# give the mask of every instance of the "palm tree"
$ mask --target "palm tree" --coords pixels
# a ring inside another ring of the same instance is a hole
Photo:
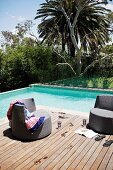
[[[111,0],[102,0],[102,3],[103,1],[106,5],[108,2],[109,1],[113,1]]]
[[[80,47],[83,46],[83,50],[87,51],[92,50],[103,44],[107,41],[108,37],[108,32],[107,28],[109,27],[109,21],[106,14],[110,11],[100,5],[102,4],[93,0],[46,0],[46,2],[42,4],[41,3],[41,8],[37,10],[37,15],[35,19],[39,18],[43,18],[41,24],[39,24],[39,36],[44,39],[42,41],[46,40],[52,43],[55,42],[55,43],[59,43],[59,39],[62,43],[62,47],[64,51],[66,44],[68,48],[72,53],[73,57],[77,56],[76,57],[77,68],[81,68],[80,64],[81,62],[81,57],[76,55],[80,51]]]

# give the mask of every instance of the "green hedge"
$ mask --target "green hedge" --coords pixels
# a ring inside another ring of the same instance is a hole
[[[92,88],[96,88],[113,89],[113,77],[108,78],[106,77],[99,77],[96,76],[92,77],[75,77],[62,80],[56,81],[51,82],[50,84],[56,85],[67,86],[79,87]]]
[[[14,49],[12,48],[7,48],[7,51],[3,52],[4,51],[0,51],[0,63],[1,61],[0,70],[0,91],[5,91],[18,88],[25,87],[32,83],[43,83],[65,78],[72,76],[72,73],[70,69],[65,67],[58,67],[56,64],[61,61],[60,60],[52,50],[51,48],[46,47],[42,45],[33,46],[19,46]]]

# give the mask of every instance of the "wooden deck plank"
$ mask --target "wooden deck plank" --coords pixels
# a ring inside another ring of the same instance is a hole
[[[69,159],[67,158],[73,154],[73,153],[79,146],[81,144],[84,142],[84,139],[80,137],[76,138],[78,139],[74,138],[73,142],[69,143],[71,144],[66,147],[68,148],[64,148],[66,149],[58,155],[57,155],[56,159],[52,160],[54,161],[52,162],[45,168],[46,170],[49,169],[60,169],[60,168],[62,165],[63,164]]]
[[[16,147],[14,146],[12,151],[12,148],[8,150],[8,155],[6,154],[1,156],[3,156],[3,159],[0,160],[5,163],[5,167],[6,166],[6,162],[3,161],[6,161],[7,158],[7,164],[8,162],[10,166],[11,163],[10,156],[11,158],[12,160],[14,156],[15,157],[16,154],[18,160],[19,156],[21,156],[25,153],[26,149],[28,153],[29,150],[27,148],[33,149],[32,148],[32,144],[33,146],[33,148],[37,146],[33,144],[36,143],[37,143],[35,140],[34,142],[30,142],[29,144],[29,142],[25,143],[19,142],[17,146]],[[45,137],[44,139],[38,141],[38,144],[38,145],[43,142],[45,141]],[[13,154],[12,158],[11,156]],[[18,154],[17,152],[18,150]]]
[[[41,146],[40,150],[39,150],[32,155],[32,157],[30,157],[24,161],[24,163],[17,167],[19,168],[16,169],[24,168],[22,169],[26,169],[25,170],[34,165],[34,162],[38,160],[44,158],[42,157],[48,156],[49,152],[51,151],[56,147],[60,148],[59,147],[59,145],[63,143],[62,142],[61,134],[65,132],[66,129],[66,132],[69,128],[68,129],[68,125],[70,121],[70,119],[65,126],[65,127],[60,130],[61,131],[57,130],[54,136],[54,139],[53,136],[50,136],[49,140],[48,140],[46,144],[46,141],[44,146]],[[73,122],[73,117],[72,120]],[[53,153],[54,155],[54,152]]]
[[[57,135],[56,134],[58,130],[56,129],[55,128],[56,132],[55,130],[55,135],[52,135],[52,138],[51,135],[46,138],[43,139],[38,141],[32,142],[29,144],[28,142],[29,147],[28,146],[26,147],[31,149],[30,150],[32,151],[33,150],[33,151],[34,152],[32,152],[31,153],[35,155],[35,154],[37,151],[37,149],[40,149],[44,147],[48,142],[48,147],[49,145],[49,140],[50,136],[53,140],[56,136],[56,139],[54,140],[57,140]],[[24,153],[22,149],[18,152],[18,156],[16,153],[17,157],[14,161],[13,159],[9,160],[11,159],[7,159],[7,162],[3,162],[6,164],[4,165],[5,167],[7,163],[9,166],[11,166],[11,164],[16,162],[16,160],[17,162],[19,158],[23,156],[23,154],[26,154],[30,157],[31,160],[31,157],[29,156],[30,155],[25,152],[29,152],[28,153],[30,152],[28,149],[26,150],[24,147]],[[27,162],[29,160],[27,157]],[[36,148],[34,150],[33,149],[34,148]],[[65,119],[64,121],[66,121]],[[43,142],[43,146],[42,144]],[[40,148],[39,146],[40,144]],[[13,160],[13,162],[11,161]],[[46,142],[47,140],[47,143]]]
[[[108,146],[108,149],[103,159],[102,160],[100,165],[98,169],[101,170],[102,170],[107,167],[107,165],[110,159],[113,152],[113,146],[112,144],[109,148]],[[108,139],[113,140],[113,137],[112,136]],[[98,159],[98,158],[97,157],[97,159]],[[112,161],[113,161],[113,160],[112,159]]]
[[[91,168],[93,163],[94,163],[97,158],[103,147],[104,146],[102,146],[105,141],[105,139],[101,140],[103,141],[99,141],[99,145],[98,146],[95,150],[93,154],[92,154],[90,158],[85,165],[83,169],[84,170],[90,169]],[[107,140],[108,135],[106,138]],[[101,156],[103,156],[102,154]],[[106,151],[105,150],[105,152],[106,152]]]
[[[110,158],[110,159],[107,165],[106,170],[113,170],[113,151]]]
[[[71,156],[69,158],[65,163],[60,169],[64,170],[62,169],[68,169],[69,167],[72,168],[70,167],[74,160],[82,151],[87,144],[88,146],[88,144],[91,139],[86,138],[88,139],[85,138],[85,137],[81,137],[84,139],[83,142],[78,143],[78,146],[74,148],[73,148]]]
[[[9,128],[9,125],[7,120],[7,123],[6,123],[2,125],[0,125],[0,136],[4,136],[3,135],[4,130]]]
[[[78,156],[74,159],[73,164],[72,162],[68,169],[71,167],[72,169],[76,169],[74,168],[78,169],[82,169],[83,168],[80,163],[82,162],[80,161],[84,161],[85,162],[88,158],[90,156],[91,156],[92,152],[91,151],[92,148],[96,148],[97,146],[95,142],[93,141],[95,140],[90,140],[88,144],[89,145],[84,146],[84,148],[79,155],[76,155]],[[87,156],[86,155],[89,153],[89,156],[85,157]]]
[[[74,133],[77,128],[81,127],[83,117],[81,116],[66,115],[65,119],[60,119],[62,122],[62,127],[59,129],[57,129],[57,123],[59,119],[59,112],[51,112],[52,122],[52,134],[47,137],[40,140],[29,142],[24,142],[17,140],[12,136],[8,136],[8,127],[9,129],[8,122],[6,120],[0,124],[0,170],[18,170],[22,169],[27,170],[51,170],[49,169],[58,170],[67,170],[65,169],[72,170],[74,169],[79,170],[105,170],[103,169],[109,170],[113,170],[113,144],[109,147],[103,147],[103,143],[107,140],[113,139],[113,135],[106,135],[106,138],[100,141],[95,141],[94,138],[90,139]]]
[[[69,152],[69,150],[73,147],[72,145],[73,143],[77,143],[77,141],[78,141],[82,138],[77,138],[74,132],[74,130],[76,127],[76,125],[72,127],[71,128],[68,132],[67,134],[66,132],[66,136],[62,136],[61,140],[60,138],[61,142],[59,141],[60,142],[58,146],[57,143],[53,150],[52,151],[50,147],[49,156],[49,160],[44,160],[44,162],[42,161],[41,165],[38,166],[39,169],[45,169],[43,168],[47,169],[50,169],[50,167],[49,168],[48,165],[51,166],[51,167],[54,166],[53,163],[53,161],[55,165],[55,163],[57,164],[58,162],[63,156],[64,155],[68,152]],[[30,168],[33,169],[33,168],[34,167]],[[80,123],[81,125],[81,120]],[[46,167],[47,165],[47,168],[44,167]],[[73,123],[74,125],[74,122]]]
[[[91,140],[94,142],[92,146],[91,147],[84,156],[81,160],[79,164],[76,166],[75,165],[76,169],[77,170],[83,169],[83,168],[88,161],[91,157],[95,151],[95,150],[99,145],[100,142],[95,142],[95,140],[93,139]],[[88,147],[89,147],[89,146],[88,145]],[[84,151],[83,150],[83,152],[84,152]]]
[[[104,144],[107,139],[108,139],[109,141],[110,137],[108,134],[105,139],[104,138],[100,144],[99,148],[101,148],[100,152],[99,153],[96,158],[91,167],[91,170],[94,170],[95,168],[99,168],[100,165],[102,160],[104,159],[105,155],[107,152],[109,148],[107,148],[103,147],[103,142]]]
[[[53,150],[53,151],[52,153],[50,150],[49,157],[50,155],[49,159],[44,161],[43,164],[42,164],[37,168],[42,169],[51,169],[61,160],[63,156],[69,152],[70,148],[72,142],[74,142],[74,138],[72,137],[70,140],[66,141],[64,142],[66,143],[62,142],[62,146],[60,148],[56,148],[56,150]],[[80,139],[76,140],[79,141],[79,140]],[[53,153],[54,151],[55,153],[54,152],[54,156]]]
[[[15,145],[17,145],[16,148],[20,146],[20,144],[18,145],[16,144],[21,142],[17,141],[14,140],[13,143],[14,144],[9,147],[9,145],[8,148],[5,144],[3,148],[3,144],[1,149],[0,147],[0,151],[1,151],[4,152],[4,153],[5,154],[8,156],[9,153],[11,152],[11,154],[14,149],[15,151]],[[9,143],[10,138],[9,140],[9,138],[5,138],[6,139],[8,140],[7,146]],[[5,153],[4,151],[7,149],[7,151],[8,154],[6,154],[6,151]],[[53,124],[55,121],[56,121],[54,117],[53,121],[54,120]],[[4,159],[6,159],[4,156],[4,155],[3,155],[2,155]],[[4,140],[4,136],[3,138]],[[12,142],[12,141],[11,140],[11,142]],[[15,142],[14,143],[14,141],[15,141]],[[28,143],[28,145],[29,145],[29,144]],[[12,147],[13,147],[13,148],[12,149]],[[0,152],[0,153],[1,153],[2,152]]]

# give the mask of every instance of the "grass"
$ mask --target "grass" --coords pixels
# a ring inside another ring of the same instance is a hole
[[[113,87],[113,77],[108,78],[104,77],[93,77],[89,78],[83,77],[74,77],[72,78],[64,79],[62,80],[54,81],[48,84],[56,85],[65,86],[81,87],[90,88],[97,88],[112,89]]]

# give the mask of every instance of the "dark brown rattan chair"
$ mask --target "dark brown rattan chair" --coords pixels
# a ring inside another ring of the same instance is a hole
[[[89,128],[90,128],[99,133],[109,134],[113,134],[113,96],[107,95],[109,96],[105,95],[102,95],[104,96],[97,96],[94,108],[90,110],[89,120],[88,127]]]

